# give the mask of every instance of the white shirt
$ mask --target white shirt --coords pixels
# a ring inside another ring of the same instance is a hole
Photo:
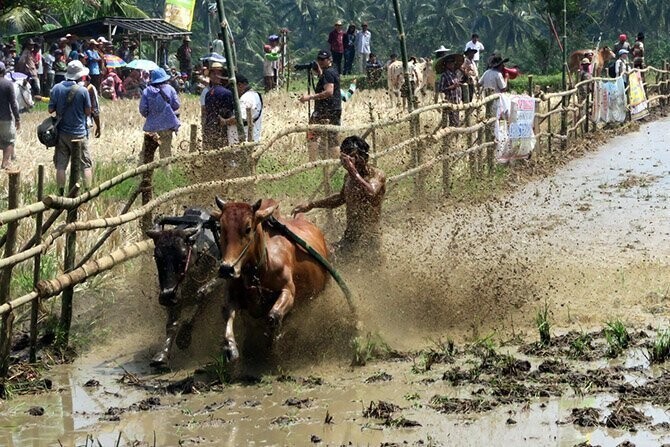
[[[473,56],[472,60],[476,63],[478,63],[480,56],[480,55],[484,50],[485,49],[480,40],[475,43],[471,40],[466,43],[464,51],[468,50],[469,49],[476,49],[477,51]]]
[[[205,87],[201,93],[200,98],[200,104],[203,108],[205,105],[206,97],[209,90],[210,89],[208,85],[207,87]]]
[[[499,93],[507,87],[506,83],[503,76],[501,72],[494,69],[489,69],[484,72],[479,81],[479,84],[485,89],[493,90],[495,93]]]
[[[252,133],[253,141],[257,142],[260,141],[261,134],[263,107],[260,94],[252,90],[247,90],[240,98],[240,109],[246,123],[246,112],[249,107],[251,109],[252,121],[254,119]],[[237,144],[239,141],[236,124],[232,125],[229,125],[227,129],[228,139],[230,144]],[[248,132],[248,123],[243,127],[246,135]]]
[[[357,53],[367,54],[371,53],[370,47],[371,45],[371,32],[368,30],[364,31],[360,31],[356,34],[355,41],[355,47]]]

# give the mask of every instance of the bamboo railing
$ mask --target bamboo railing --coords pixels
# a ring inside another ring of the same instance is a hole
[[[473,180],[482,179],[486,163],[489,175],[493,172],[495,142],[490,131],[497,118],[486,114],[499,95],[493,95],[479,100],[460,104],[441,103],[428,105],[396,118],[375,120],[371,109],[369,123],[352,126],[298,125],[283,130],[262,143],[249,142],[215,151],[203,152],[197,150],[197,126],[192,125],[188,153],[153,161],[153,151],[148,151],[143,165],[128,170],[77,196],[76,171],[68,197],[50,195],[22,207],[12,197],[18,197],[19,182],[16,178],[10,181],[10,209],[0,212],[0,225],[7,225],[6,235],[0,239],[0,246],[4,244],[5,252],[0,264],[0,379],[7,373],[14,310],[31,303],[31,359],[35,359],[37,324],[37,302],[69,290],[61,315],[61,329],[67,334],[70,328],[73,286],[151,250],[154,243],[147,239],[125,245],[109,253],[97,254],[103,249],[106,239],[119,227],[141,219],[146,224],[152,222],[153,210],[196,192],[218,189],[233,185],[256,185],[279,181],[310,171],[319,171],[339,165],[339,160],[329,159],[307,162],[286,170],[204,182],[176,188],[156,197],[152,196],[152,173],[157,169],[180,163],[188,163],[206,157],[224,157],[237,151],[247,151],[252,163],[258,164],[267,151],[283,138],[309,131],[336,131],[342,134],[372,134],[376,142],[371,157],[374,163],[391,159],[394,154],[409,154],[411,163],[396,174],[388,176],[389,186],[398,185],[403,179],[414,177],[415,194],[425,194],[427,173],[439,166],[442,172],[438,179],[442,196],[449,196],[459,161]],[[577,98],[582,87],[591,88],[600,77],[579,83],[564,92],[541,93],[534,98],[537,105],[535,119],[536,153],[541,154],[546,150],[555,155],[552,140],[567,144],[581,132],[582,138],[598,128],[590,119],[592,101],[588,93],[584,99]],[[135,189],[117,216],[78,221],[77,211],[79,207],[98,198],[104,193],[132,178],[143,178],[142,184]],[[670,71],[649,67],[640,72],[654,75],[656,82],[645,84],[650,108],[666,108],[670,94]],[[63,266],[64,273],[52,278],[39,278],[40,256],[55,249],[54,244],[62,238],[68,238],[66,261]],[[34,258],[34,291],[10,300],[10,280],[12,267]],[[447,111],[458,111],[465,116],[463,127],[439,127],[430,130],[429,125],[420,126],[422,116],[433,116]],[[76,235],[80,231],[105,230],[90,250],[76,262]],[[380,149],[378,131],[405,125],[409,128],[408,137]],[[29,218],[35,220],[35,234],[23,244],[16,240],[16,228],[19,221]],[[552,118],[556,114],[567,120],[560,133],[553,132]],[[69,216],[65,222],[51,229],[63,209]],[[50,209],[54,210],[46,223],[42,223],[43,213]],[[534,96],[533,79],[529,76],[528,95]],[[326,192],[331,186],[327,176],[320,186]],[[142,204],[133,208],[136,198],[142,195]],[[43,178],[38,193],[42,197]],[[43,177],[44,168],[38,170]]]

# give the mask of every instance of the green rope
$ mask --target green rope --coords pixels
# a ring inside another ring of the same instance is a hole
[[[353,301],[351,292],[341,276],[329,262],[319,253],[314,249],[305,241],[292,231],[285,225],[280,222],[273,216],[272,216],[266,220],[269,226],[277,230],[304,249],[320,263],[330,273],[341,289],[346,299],[352,313],[356,313],[356,308]]]

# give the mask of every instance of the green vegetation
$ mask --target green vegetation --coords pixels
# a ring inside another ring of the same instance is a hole
[[[540,337],[540,343],[545,346],[548,346],[551,342],[550,327],[548,306],[546,302],[542,308],[538,310],[536,316],[535,321]]]
[[[351,343],[354,351],[351,366],[364,366],[367,362],[376,358],[381,358],[387,356],[392,350],[379,334],[368,333],[365,337],[358,336],[353,339]]]
[[[583,332],[573,340],[570,344],[570,356],[574,358],[579,358],[584,356],[585,352],[592,349],[591,342],[592,340],[590,335]]]
[[[187,186],[189,182],[184,170],[179,166],[172,166],[172,169],[158,169],[154,171],[153,179],[154,197],[161,195],[176,188]],[[125,164],[106,162],[100,162],[95,165],[93,184],[97,185],[118,175],[131,168]],[[137,187],[141,181],[141,177],[133,177],[113,187],[102,195],[112,200],[125,201]]]
[[[651,363],[662,363],[666,361],[670,356],[670,329],[665,329],[657,334],[657,337],[648,351],[649,355],[649,359]]]
[[[232,378],[231,371],[231,367],[224,353],[220,353],[220,354],[216,356],[212,356],[212,362],[208,364],[206,368],[222,385],[229,384]]]
[[[606,322],[606,326],[604,330],[604,334],[608,345],[608,356],[612,357],[616,357],[624,350],[628,348],[631,339],[627,329],[623,323],[619,320]]]

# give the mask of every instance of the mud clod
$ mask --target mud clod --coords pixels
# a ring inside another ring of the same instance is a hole
[[[441,413],[451,414],[455,413],[458,414],[477,413],[489,411],[497,406],[497,402],[483,399],[462,399],[436,395],[430,401],[430,405],[436,410]]]
[[[310,407],[312,402],[310,398],[299,399],[297,398],[290,398],[285,401],[283,405],[296,407],[301,409]]]
[[[559,360],[552,359],[548,359],[542,363],[538,367],[538,371],[542,373],[560,374],[564,374],[569,373],[570,369],[567,364]]]
[[[100,386],[100,382],[98,380],[94,379],[90,379],[82,386],[87,387],[98,387]]]
[[[393,428],[406,428],[419,427],[423,426],[419,422],[412,420],[407,419],[402,416],[398,418],[386,418],[383,425]]]
[[[45,411],[43,407],[37,406],[33,406],[26,412],[29,414],[33,416],[43,416],[45,413]]]
[[[321,438],[316,435],[311,435],[310,438],[310,442],[316,444],[316,443],[320,443],[322,441]]]
[[[379,401],[376,403],[371,401],[368,408],[363,411],[363,416],[367,418],[387,419],[391,417],[393,413],[401,409],[400,407],[392,403],[387,402],[383,401]]]
[[[618,401],[611,404],[614,408],[611,414],[605,419],[605,425],[610,428],[625,429],[634,429],[638,425],[643,425],[649,423],[652,419],[633,407],[633,406],[624,401]]]
[[[153,409],[156,407],[161,405],[160,399],[157,397],[151,397],[131,405],[128,409],[130,411],[148,411]]]
[[[364,383],[373,383],[380,382],[391,381],[393,377],[389,374],[385,372],[382,371],[369,377],[365,379]]]
[[[571,422],[576,425],[583,427],[594,427],[600,425],[601,413],[597,408],[573,408],[570,416],[568,422]]]

